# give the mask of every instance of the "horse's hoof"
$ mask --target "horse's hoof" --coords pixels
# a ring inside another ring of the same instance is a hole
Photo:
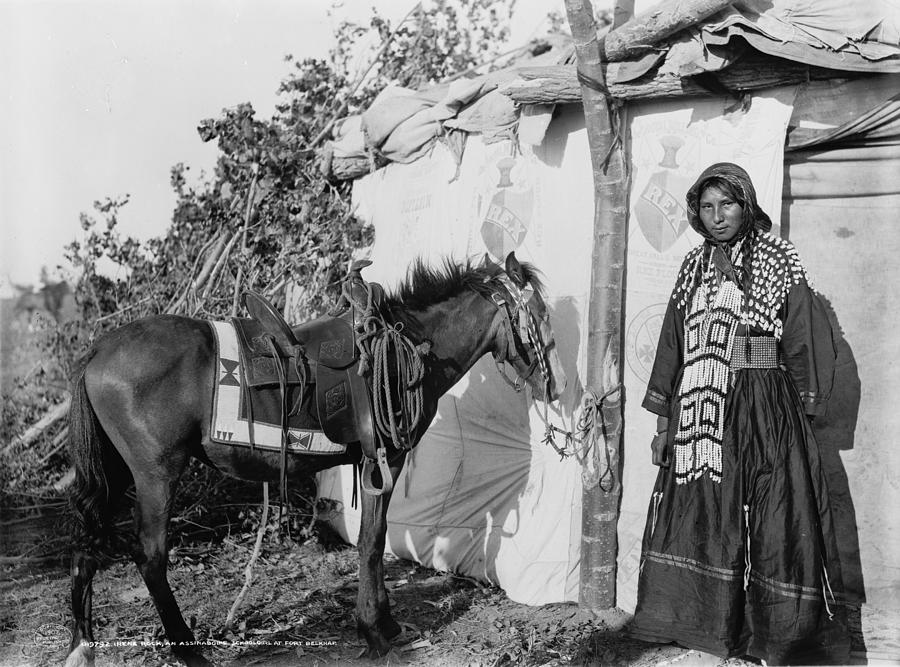
[[[396,648],[392,646],[386,653],[378,656],[370,656],[370,659],[380,662],[386,665],[400,665],[409,664],[403,657]]]
[[[367,648],[363,651],[366,657],[373,660],[383,657],[393,648],[392,643],[385,638],[380,632],[374,631],[363,631],[360,628],[360,635],[366,640]]]
[[[82,643],[73,650],[67,657],[64,667],[93,667],[94,663],[94,649],[86,644]]]
[[[371,646],[365,651],[365,656],[370,660],[379,660],[384,658],[390,654],[393,650],[393,646],[389,643],[381,647]]]
[[[389,640],[394,638],[401,634],[403,628],[394,619],[389,617],[381,622],[380,625],[384,637]]]

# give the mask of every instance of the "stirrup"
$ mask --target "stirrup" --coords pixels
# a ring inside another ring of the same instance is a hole
[[[360,482],[363,491],[370,495],[379,496],[390,493],[393,489],[393,479],[387,461],[386,450],[384,446],[376,448],[376,460],[364,456],[362,466],[362,470]],[[376,461],[382,478],[382,484],[381,488],[377,488],[373,485],[372,480],[374,469],[374,465]]]

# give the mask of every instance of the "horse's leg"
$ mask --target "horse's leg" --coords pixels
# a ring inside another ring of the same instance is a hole
[[[92,581],[97,569],[97,560],[90,551],[78,549],[73,554],[71,569],[71,596],[72,612],[74,620],[74,630],[69,649],[69,655],[66,662],[66,667],[72,667],[93,664],[93,650],[92,646],[95,640],[92,630]]]
[[[84,528],[76,528],[71,569],[71,603],[74,622],[74,630],[65,667],[77,667],[93,664],[93,644],[95,640],[92,627],[92,580],[98,568],[98,562],[95,552],[99,545],[105,542],[105,535],[88,535]],[[131,481],[130,474],[125,469],[117,472],[117,476],[110,480],[108,502],[102,511],[102,520],[107,523],[112,516],[112,509],[122,497]]]
[[[94,664],[94,654],[93,645],[95,640],[92,630],[92,581],[97,569],[97,559],[87,551],[77,550],[73,553],[72,568],[71,602],[74,621],[74,630],[65,667],[80,667]]]
[[[184,620],[167,579],[167,536],[172,502],[176,484],[180,475],[180,469],[179,474],[166,479],[142,479],[136,482],[137,501],[135,518],[137,526],[138,542],[135,555],[135,560],[162,622],[167,639],[171,642],[173,653],[191,667],[211,665],[194,646],[195,637]],[[178,468],[183,469],[183,464]]]
[[[384,571],[383,562],[387,525],[386,517],[391,497],[390,493],[379,496],[361,493],[361,524],[358,542],[359,562],[359,583],[357,609],[357,622],[358,632],[367,640],[369,657],[377,657],[385,655],[391,648],[390,640],[401,632],[399,624],[391,617],[388,598],[384,583]],[[390,466],[391,474],[395,482],[403,465],[404,456],[400,462]]]

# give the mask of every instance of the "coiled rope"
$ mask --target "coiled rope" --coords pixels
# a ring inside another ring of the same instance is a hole
[[[409,449],[412,445],[412,436],[419,423],[423,409],[423,382],[425,369],[420,350],[402,333],[402,322],[393,326],[387,325],[376,334],[371,352],[374,368],[372,387],[374,415],[377,430],[383,437],[390,437],[395,447]],[[390,367],[393,357],[399,405],[394,406],[394,393],[392,389]]]
[[[371,373],[373,410],[376,429],[383,439],[389,439],[397,449],[410,449],[413,445],[412,439],[423,412],[423,383],[425,372],[424,357],[431,347],[426,343],[415,345],[403,332],[403,323],[389,324],[375,310],[372,285],[360,279],[356,280],[347,280],[342,287],[342,294],[350,305],[356,322],[355,312],[361,313],[360,323],[355,327],[356,344],[360,357],[357,373],[362,376]],[[359,299],[353,285],[364,287],[365,299]]]

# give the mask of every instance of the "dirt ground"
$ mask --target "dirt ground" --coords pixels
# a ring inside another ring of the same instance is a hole
[[[219,543],[189,545],[175,548],[170,558],[169,577],[184,613],[209,659],[227,666],[373,664],[362,655],[366,644],[356,636],[354,616],[357,563],[355,548],[332,541],[323,530],[323,537],[302,542],[266,540],[254,571],[254,582],[237,616],[238,624],[234,630],[223,629],[225,618],[243,583],[245,569],[255,538],[251,532],[227,537]],[[627,639],[621,630],[628,617],[616,609],[596,616],[569,603],[532,607],[511,602],[500,589],[388,556],[386,560],[386,580],[394,615],[404,628],[392,652],[375,664],[396,665],[551,665],[574,664],[609,665],[749,665],[739,660],[726,661],[673,646],[651,645]],[[57,665],[64,662],[68,635],[68,575],[61,561],[40,563],[5,558],[0,587],[0,665]],[[98,666],[177,664],[162,638],[158,617],[134,565],[122,558],[103,567],[95,579],[93,604]]]

